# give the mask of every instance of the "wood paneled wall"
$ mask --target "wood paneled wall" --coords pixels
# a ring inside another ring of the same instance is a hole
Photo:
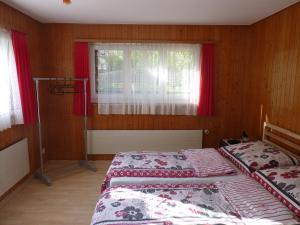
[[[199,41],[213,41],[216,45],[215,104],[215,116],[207,118],[203,117],[181,116],[125,116],[119,115],[103,116],[97,115],[97,106],[93,105],[93,113],[89,120],[89,128],[94,129],[208,129],[212,132],[204,138],[204,146],[216,146],[220,138],[239,136],[242,130],[246,130],[252,138],[259,138],[261,134],[261,124],[267,118],[271,122],[300,133],[300,121],[299,117],[300,107],[300,52],[299,48],[300,40],[300,2],[270,17],[251,26],[166,26],[144,25],[89,25],[67,24],[40,24],[35,21],[0,2],[0,25],[26,32],[28,35],[32,69],[34,76],[68,76],[73,75],[73,44],[76,39],[131,40],[178,41],[182,42]],[[48,159],[78,159],[82,157],[83,147],[83,119],[72,114],[72,96],[51,96],[47,90],[47,84],[43,84],[41,92],[41,106],[43,126],[44,144],[46,148],[46,155]],[[35,128],[17,126],[0,134],[0,144],[4,146],[21,137],[35,135]],[[30,149],[34,152],[34,139],[30,138],[32,142]]]
[[[0,27],[8,29],[14,29],[26,33],[28,38],[28,42],[30,55],[31,67],[33,73],[37,73],[41,70],[42,66],[40,59],[40,47],[39,45],[40,27],[42,25],[29,17],[10,7],[1,2],[0,3]],[[4,131],[0,132],[0,150],[25,137],[28,137],[30,164],[31,172],[39,167],[37,150],[36,133],[35,126],[26,126],[20,125],[18,126],[14,126],[11,128]]]
[[[89,123],[91,129],[208,129],[212,132],[204,138],[204,146],[216,146],[220,138],[239,136],[242,130],[241,121],[243,84],[245,69],[248,59],[249,41],[248,37],[249,29],[245,26],[169,26],[135,25],[88,25],[66,24],[44,24],[42,28],[44,69],[41,75],[46,76],[67,76],[73,74],[73,43],[77,39],[125,40],[129,40],[180,41],[184,42],[195,41],[213,41],[216,45],[216,49],[215,116],[210,118],[187,116],[131,116],[117,115],[101,116],[97,114],[97,107],[95,104]],[[77,159],[81,157],[83,145],[82,138],[82,119],[72,115],[72,96],[50,96],[47,92],[47,88],[45,85],[42,100],[42,111],[47,159]]]
[[[266,120],[277,125],[295,132],[300,133],[300,38],[300,3],[298,3],[272,16],[257,23],[250,27],[252,35],[251,58],[248,69],[249,73],[245,78],[245,83],[243,112],[244,118],[242,119],[244,128],[249,132],[251,137],[260,137],[262,130],[262,122]]]

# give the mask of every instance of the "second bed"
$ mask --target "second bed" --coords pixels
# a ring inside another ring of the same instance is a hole
[[[242,174],[230,161],[219,154],[217,150],[210,148],[208,149],[202,149],[184,150],[180,152],[126,152],[117,154],[113,160],[111,165],[105,177],[102,187],[102,191],[109,187],[118,185],[139,184],[163,184],[194,183],[198,184],[227,179],[231,180]]]

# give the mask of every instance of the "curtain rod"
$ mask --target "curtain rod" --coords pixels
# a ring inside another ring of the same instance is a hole
[[[206,40],[202,41],[198,40],[160,40],[142,39],[133,40],[121,39],[91,39],[77,38],[79,39],[75,39],[74,42],[83,42],[94,43],[98,42],[107,43],[137,43],[135,42],[150,43],[189,43],[200,44],[209,43],[216,43],[216,41]]]

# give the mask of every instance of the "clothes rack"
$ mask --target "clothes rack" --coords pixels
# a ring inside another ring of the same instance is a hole
[[[34,77],[33,79],[35,83],[36,99],[37,103],[38,125],[39,143],[40,163],[41,167],[40,170],[35,173],[35,177],[43,182],[48,185],[52,185],[52,181],[50,177],[46,175],[44,168],[44,164],[43,155],[44,153],[42,141],[42,128],[40,110],[39,88],[39,82],[42,81],[77,81],[84,82],[84,91],[83,89],[84,97],[84,151],[84,159],[79,161],[79,165],[84,167],[92,171],[97,171],[97,168],[92,163],[88,161],[87,137],[87,83],[88,79],[86,78],[61,77]],[[68,92],[70,91],[64,93],[78,93],[78,91],[76,92]]]

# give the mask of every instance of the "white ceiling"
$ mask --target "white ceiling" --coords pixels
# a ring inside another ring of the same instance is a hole
[[[68,5],[64,5],[62,0],[1,0],[8,4],[41,22],[54,23],[79,23],[102,24],[189,24],[212,25],[250,25],[289,6],[300,0],[72,0],[72,4]]]

